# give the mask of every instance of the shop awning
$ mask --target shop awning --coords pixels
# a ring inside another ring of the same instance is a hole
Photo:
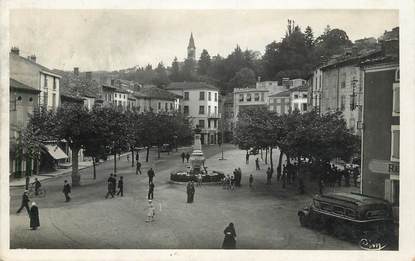
[[[62,149],[61,149],[56,145],[45,145],[46,148],[49,154],[56,160],[64,159],[68,158],[68,157]]]

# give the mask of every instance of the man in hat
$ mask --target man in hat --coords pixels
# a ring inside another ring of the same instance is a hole
[[[22,196],[22,201],[21,206],[17,211],[16,213],[19,214],[23,208],[26,208],[28,214],[30,215],[30,213],[29,204],[28,204],[30,200],[28,196],[28,190],[25,190]]]

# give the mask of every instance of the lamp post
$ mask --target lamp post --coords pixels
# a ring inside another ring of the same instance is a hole
[[[221,105],[222,109],[221,112],[222,112],[220,116],[221,122],[221,156],[220,160],[225,160],[224,155],[224,147],[223,149],[224,143],[224,134],[223,127],[224,123],[223,125],[224,120],[223,122],[224,108],[224,97],[225,96],[221,95]]]

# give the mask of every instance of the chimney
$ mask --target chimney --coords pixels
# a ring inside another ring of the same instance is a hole
[[[398,57],[399,55],[399,40],[395,38],[393,39],[386,40],[382,42],[382,48],[385,56],[391,56]]]
[[[11,53],[18,55],[19,55],[19,48],[17,47],[12,47],[11,49]]]
[[[79,67],[74,67],[74,74],[75,76],[79,76]]]
[[[86,72],[85,71],[85,76],[86,80],[87,80],[91,81],[92,79],[92,72],[90,71]]]
[[[36,56],[35,55],[31,55],[27,57],[29,58],[28,59],[33,62],[36,63]]]

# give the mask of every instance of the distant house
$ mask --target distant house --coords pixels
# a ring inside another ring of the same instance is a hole
[[[268,105],[269,110],[275,112],[280,115],[290,113],[292,110],[291,101],[290,103],[291,97],[291,93],[289,89],[288,91],[284,91],[279,93],[273,94],[269,96],[269,101]]]
[[[166,90],[170,91],[177,95],[181,96],[180,102],[182,112],[191,119],[194,129],[197,124],[202,131],[201,138],[202,144],[218,144],[218,127],[221,116],[218,105],[219,95],[219,89],[216,87],[210,84],[202,82],[173,82],[167,86]]]
[[[305,84],[301,86],[295,87],[289,90],[290,92],[290,98],[291,111],[293,111],[297,110],[302,113],[307,111],[308,97],[308,88]]]

